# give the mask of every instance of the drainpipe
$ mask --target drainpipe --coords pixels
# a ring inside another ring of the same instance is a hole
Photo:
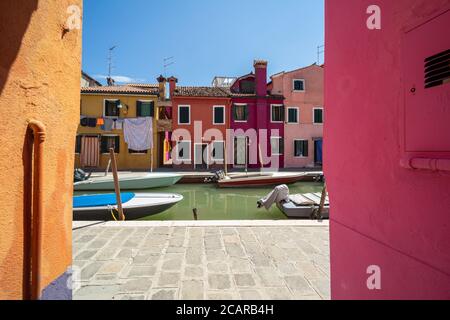
[[[31,299],[36,300],[40,299],[41,289],[41,264],[42,242],[42,223],[43,201],[43,163],[43,146],[46,136],[45,126],[39,121],[31,120],[28,124],[28,130],[32,131],[33,139],[33,148],[34,158],[30,160],[30,164],[33,160],[33,179],[32,204],[29,210],[31,211],[29,216],[32,217],[32,231],[31,254],[31,281],[30,285]]]

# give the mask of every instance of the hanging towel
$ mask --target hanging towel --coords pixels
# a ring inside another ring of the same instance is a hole
[[[113,129],[114,128],[116,130],[121,130],[123,129],[123,125],[124,121],[123,119],[118,119],[116,120],[115,120]]]
[[[114,123],[114,120],[112,119],[106,118],[102,120],[104,121],[104,123],[102,127],[101,128],[102,130],[107,131],[112,131]]]
[[[92,137],[84,136],[82,137],[80,158],[82,167],[99,167],[100,150],[99,145],[99,141],[98,137]]]
[[[104,125],[104,123],[105,123],[103,118],[98,118],[97,120],[97,124],[95,125],[100,126]]]
[[[87,122],[87,126],[90,127],[96,127],[97,125],[97,118],[88,118]]]
[[[127,144],[129,149],[136,151],[143,151],[151,149],[153,146],[153,127],[152,129],[153,117],[146,117],[146,118],[124,119],[124,139]]]

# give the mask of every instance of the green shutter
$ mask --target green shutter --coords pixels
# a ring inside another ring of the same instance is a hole
[[[246,105],[244,106],[245,114],[245,121],[248,121],[249,113],[248,105]]]
[[[155,117],[155,110],[154,101],[151,101],[150,104],[150,115],[151,117]]]

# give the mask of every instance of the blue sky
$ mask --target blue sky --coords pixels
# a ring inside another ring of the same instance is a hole
[[[323,0],[158,0],[85,0],[83,18],[83,70],[103,83],[108,71],[108,48],[117,45],[113,57],[114,68],[112,72],[113,76],[123,77],[123,81],[155,83],[155,78],[164,72],[163,59],[174,56],[174,64],[167,68],[167,76],[175,75],[179,80],[179,85],[210,85],[213,76],[240,76],[253,70],[253,59],[265,59],[269,61],[269,75],[285,70],[293,69],[314,63],[317,59],[317,46],[324,44],[324,9]]]

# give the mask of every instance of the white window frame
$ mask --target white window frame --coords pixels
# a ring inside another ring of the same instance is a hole
[[[102,134],[100,138],[100,142],[101,142],[101,138],[104,137],[119,137],[119,139],[120,139],[120,135],[118,134]],[[103,155],[109,155],[109,152],[105,153],[100,153]],[[119,141],[120,144],[120,140]]]
[[[190,163],[192,160],[192,141],[190,140],[180,140],[176,142],[176,160],[182,164],[188,162]],[[179,157],[179,151],[178,147],[180,143],[189,143],[189,149],[188,147],[189,153],[189,158],[185,158],[181,159]]]
[[[186,126],[191,125],[191,106],[189,105],[178,105],[178,125],[182,126]],[[180,120],[181,108],[188,108],[189,112],[189,122],[187,123],[180,123]]]
[[[154,118],[156,118],[156,102],[155,104],[154,100],[136,100],[136,102],[142,102],[140,103],[145,102],[143,103],[150,102],[150,103],[153,102],[154,104]],[[136,105],[136,118],[144,118],[146,117],[138,116],[137,111],[138,113],[137,107]]]
[[[120,103],[120,99],[104,99],[103,102],[103,114],[102,112],[103,118],[113,119],[117,119],[120,117],[118,116],[106,116],[106,101],[119,101]],[[119,109],[119,115],[120,113],[120,107]]]
[[[281,104],[271,104],[270,111],[270,115],[271,123],[284,123],[284,121],[274,121],[273,118],[273,107],[282,107],[285,105]]]
[[[287,107],[286,118],[286,123],[289,124],[299,124],[300,122],[300,108],[298,107]],[[297,110],[297,117],[296,122],[289,122],[289,110],[292,109]]]
[[[224,153],[227,151],[223,150],[223,157],[220,159],[214,158],[213,154],[212,156],[212,152],[214,149],[214,144],[217,143],[221,143],[224,148],[225,144],[225,141],[223,140],[215,140],[211,142],[211,160],[214,162],[223,162],[224,160]]]
[[[213,106],[213,125],[226,125],[226,113],[225,111],[226,109],[224,105],[217,105]],[[223,111],[223,118],[224,122],[222,123],[216,123],[215,120],[215,110],[219,108],[221,108]]]
[[[305,155],[299,156],[295,156],[295,149],[296,141],[304,141],[308,142],[308,147],[309,149],[309,144],[310,144],[308,139],[296,138],[297,139],[293,139],[293,146],[294,158],[301,159],[305,159],[309,157],[310,156],[303,156]],[[308,153],[309,155],[309,151],[308,149]]]
[[[281,156],[284,154],[280,153],[280,146],[281,146],[279,141],[284,139],[282,138],[284,137],[276,136],[271,136],[270,139],[271,155],[274,156]],[[277,153],[273,153],[273,149],[272,140],[273,140],[276,139],[278,140],[278,151]]]
[[[306,90],[306,83],[305,79],[293,79],[292,84],[293,92],[305,92]],[[295,90],[295,82],[297,81],[302,81],[303,83],[303,90]]]
[[[314,107],[313,110],[313,115],[312,113],[313,120],[313,124],[316,125],[323,125],[324,123],[324,108],[322,107]],[[322,122],[320,123],[316,122],[315,115],[315,110],[322,110]]]
[[[247,109],[249,112],[248,108],[248,104],[246,103],[235,103],[232,105],[239,106],[247,106]],[[248,118],[247,116],[247,120],[234,120],[234,123],[246,123],[248,122]],[[249,114],[248,115],[249,117]]]

